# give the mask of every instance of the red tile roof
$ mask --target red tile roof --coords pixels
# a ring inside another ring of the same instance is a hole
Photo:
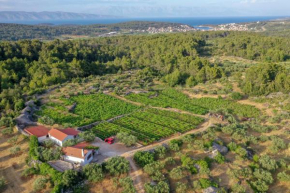
[[[55,138],[61,141],[62,141],[69,135],[78,135],[79,132],[71,128],[68,128],[63,130],[55,129],[51,129],[49,132],[50,135]]]
[[[68,128],[60,131],[62,131],[62,132],[68,135],[77,135],[80,133],[78,131],[72,128]]]
[[[31,135],[33,135],[37,137],[41,137],[45,136],[49,133],[49,129],[43,126],[31,126],[33,127],[29,127],[25,129],[24,130],[24,131]]]
[[[86,148],[84,147],[91,145],[85,142],[81,142],[83,143],[80,143],[74,146],[70,147],[66,147],[62,149],[63,153],[67,156],[70,156],[79,158],[84,159],[85,155],[91,151],[91,150],[84,149]],[[84,151],[84,156],[82,156],[82,151]]]

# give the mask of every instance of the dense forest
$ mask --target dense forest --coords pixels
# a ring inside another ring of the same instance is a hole
[[[0,23],[0,40],[5,40],[14,41],[26,39],[35,39],[48,40],[52,40],[63,35],[73,35],[92,36],[97,36],[101,34],[110,32],[114,31],[129,30],[146,30],[150,27],[162,28],[163,27],[174,27],[182,25],[177,23],[155,22],[150,22],[136,21],[134,22],[128,22],[113,24],[105,24],[83,25],[47,25],[43,24],[39,25],[30,25],[14,24],[10,24]]]
[[[276,91],[289,92],[289,70],[280,64],[270,64],[276,62],[286,61],[290,55],[289,39],[285,39],[273,37],[265,37],[257,34],[236,32],[200,32],[198,33],[189,33],[167,34],[146,36],[142,35],[130,36],[122,36],[82,40],[64,41],[56,40],[48,42],[43,42],[36,40],[25,40],[14,42],[0,42],[0,88],[1,92],[0,99],[0,109],[21,109],[23,103],[22,94],[32,94],[49,86],[65,82],[76,78],[87,77],[91,75],[100,75],[108,73],[115,73],[121,70],[142,69],[154,71],[159,78],[170,86],[181,85],[193,86],[208,81],[227,76],[223,69],[223,64],[210,62],[204,55],[229,55],[252,59],[262,62],[259,66],[252,66],[246,72],[246,78],[239,81],[245,93],[251,95],[260,95]]]

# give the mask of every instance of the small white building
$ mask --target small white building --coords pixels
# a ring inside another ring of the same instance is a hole
[[[62,149],[63,153],[64,153],[63,158],[63,160],[74,163],[79,164],[82,166],[83,166],[91,162],[92,161],[95,154],[98,154],[98,150],[88,149],[86,147],[90,146],[90,145],[84,142],[71,147],[66,147]]]
[[[36,136],[38,138],[38,142],[42,142],[49,138],[48,133],[49,133],[49,129],[43,126],[33,126],[29,127],[23,130],[30,135]]]
[[[67,140],[71,139],[75,139],[78,135],[79,132],[74,129],[70,128],[65,129],[61,130],[57,129],[51,129],[48,133],[49,138],[57,144],[57,145],[62,146],[63,146],[63,143]]]

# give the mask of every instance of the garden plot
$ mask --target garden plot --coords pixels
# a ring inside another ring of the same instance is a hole
[[[196,128],[196,127],[205,120],[201,118],[190,115],[177,113],[178,112],[170,112],[154,109],[147,109],[147,110],[135,112],[129,115],[114,121],[111,123],[107,123],[107,122],[100,124],[93,128],[93,130],[97,136],[103,139],[115,135],[120,132],[126,132],[137,136],[140,141],[144,143],[151,143],[157,140],[168,137],[176,133],[184,133],[191,130]]]
[[[80,126],[87,125],[94,122],[110,119],[120,115],[127,114],[139,109],[139,107],[107,95],[103,94],[94,94],[90,95],[82,95],[74,96],[68,99],[63,98],[58,102],[50,102],[44,105],[41,109],[37,114],[42,117],[48,117],[53,122],[61,125],[68,124],[72,126]],[[77,104],[73,110],[68,110],[73,104]],[[44,120],[41,118],[40,122]]]

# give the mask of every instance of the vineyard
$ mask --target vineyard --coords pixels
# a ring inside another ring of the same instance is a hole
[[[152,106],[161,107],[165,108],[168,107],[175,108],[191,112],[197,114],[205,114],[211,110],[224,109],[228,109],[236,115],[243,117],[256,117],[260,114],[259,110],[252,106],[240,104],[233,101],[223,99],[209,98],[197,98],[191,99],[186,95],[174,89],[163,89],[165,90],[138,94],[130,94],[125,97],[130,100]]]
[[[61,100],[57,103],[50,102],[43,106],[39,112],[36,113],[40,116],[45,116],[51,118],[55,123],[63,125],[64,124],[70,124],[73,126],[81,126],[89,124],[95,122],[112,118],[121,115],[127,114],[139,109],[139,107],[107,95],[103,94],[94,94],[92,95],[80,95],[72,97],[69,99],[61,98]],[[75,109],[71,112],[68,111],[70,105],[76,103]]]
[[[168,137],[178,132],[183,133],[193,129],[205,120],[201,118],[189,115],[172,112],[168,112],[155,109],[147,109],[149,110],[135,112],[130,115],[117,120],[112,123],[103,123],[93,128],[93,130],[97,136],[103,139],[110,136],[115,135],[119,132],[127,132],[137,136],[139,140],[145,143],[149,143],[153,142],[162,138]]]

